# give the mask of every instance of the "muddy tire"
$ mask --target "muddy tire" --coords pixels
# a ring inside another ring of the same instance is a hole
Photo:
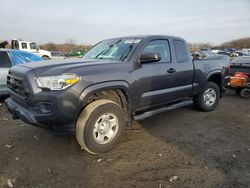
[[[103,100],[98,100],[91,103],[87,106],[84,109],[80,114],[76,124],[76,138],[81,148],[92,154],[102,153],[107,152],[114,148],[114,147],[120,140],[124,132],[126,125],[125,114],[121,106],[114,102],[106,99],[101,99]]]
[[[249,98],[250,96],[250,88],[245,88],[240,91],[240,96],[243,98]]]
[[[220,91],[218,85],[212,82],[208,82],[204,90],[198,95],[193,98],[195,108],[199,110],[207,112],[212,111],[215,109],[219,102],[220,95]]]

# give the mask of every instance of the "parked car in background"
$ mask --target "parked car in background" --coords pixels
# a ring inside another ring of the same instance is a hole
[[[0,96],[9,94],[8,93],[7,82],[7,75],[10,67],[20,64],[28,62],[40,61],[44,60],[42,58],[34,54],[28,52],[16,50],[6,49],[0,49]]]
[[[52,51],[51,54],[51,59],[66,59],[67,58],[65,54],[61,52],[56,51]]]
[[[245,51],[241,50],[238,50],[234,52],[237,54],[237,58],[239,56],[250,56],[250,52]]]
[[[228,73],[228,86],[234,88],[236,93],[237,94],[244,98],[249,98],[250,96],[250,57],[237,57],[231,61]]]
[[[206,56],[211,56],[216,55],[211,51],[212,50],[208,48],[204,48],[199,51]]]
[[[249,49],[245,48],[241,50],[244,51],[242,52],[249,54],[250,52],[250,47]]]
[[[237,57],[233,59],[230,63],[230,65],[241,65],[239,64],[244,65],[246,65],[244,64],[250,65],[250,57],[246,56],[248,57]]]
[[[249,56],[250,54],[247,50],[237,50],[234,48],[227,48],[225,49],[215,49],[211,51],[214,53],[220,55],[225,55],[231,57],[245,56]]]
[[[12,49],[21,50],[29,52],[34,53],[39,56],[46,60],[48,60],[52,58],[51,52],[44,50],[40,49],[40,47],[34,42],[23,41],[15,39],[14,38],[11,42],[11,47]]]
[[[231,56],[231,53],[227,51],[220,50],[220,51],[216,54],[221,55]]]
[[[79,58],[83,56],[86,52],[82,51],[78,51],[76,52],[70,52],[66,55],[69,57],[79,57]]]

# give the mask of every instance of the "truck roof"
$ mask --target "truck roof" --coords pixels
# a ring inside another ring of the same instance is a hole
[[[28,41],[19,41],[17,42],[26,43],[34,43],[36,42]]]
[[[10,40],[12,41],[16,41],[26,43],[36,43],[32,41],[27,41],[15,39]]]
[[[183,40],[185,41],[183,38],[175,36],[165,35],[130,35],[132,36],[127,36],[119,37],[111,38],[114,39],[128,39],[135,38],[148,39],[161,38],[176,39]]]

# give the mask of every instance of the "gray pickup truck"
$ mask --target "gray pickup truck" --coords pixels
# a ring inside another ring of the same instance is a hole
[[[87,52],[81,59],[63,60],[59,61],[30,63],[16,66],[10,69],[7,81],[11,97],[6,100],[7,107],[15,119],[19,118],[30,124],[51,129],[57,133],[74,132],[78,142],[82,148],[91,153],[101,153],[111,150],[120,139],[125,128],[130,126],[132,120],[140,120],[168,110],[181,107],[193,103],[196,108],[202,111],[210,111],[215,109],[221,96],[222,88],[222,67],[229,63],[229,59],[223,56],[194,61],[192,59],[186,42],[182,38],[167,36],[153,36],[135,36],[111,39],[100,42]]]

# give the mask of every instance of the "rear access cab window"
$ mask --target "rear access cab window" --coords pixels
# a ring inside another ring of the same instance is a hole
[[[189,56],[187,50],[187,48],[185,42],[181,40],[175,40],[177,39],[173,40],[174,47],[176,56],[176,60],[179,64],[180,63],[188,61],[189,57],[188,59]]]

